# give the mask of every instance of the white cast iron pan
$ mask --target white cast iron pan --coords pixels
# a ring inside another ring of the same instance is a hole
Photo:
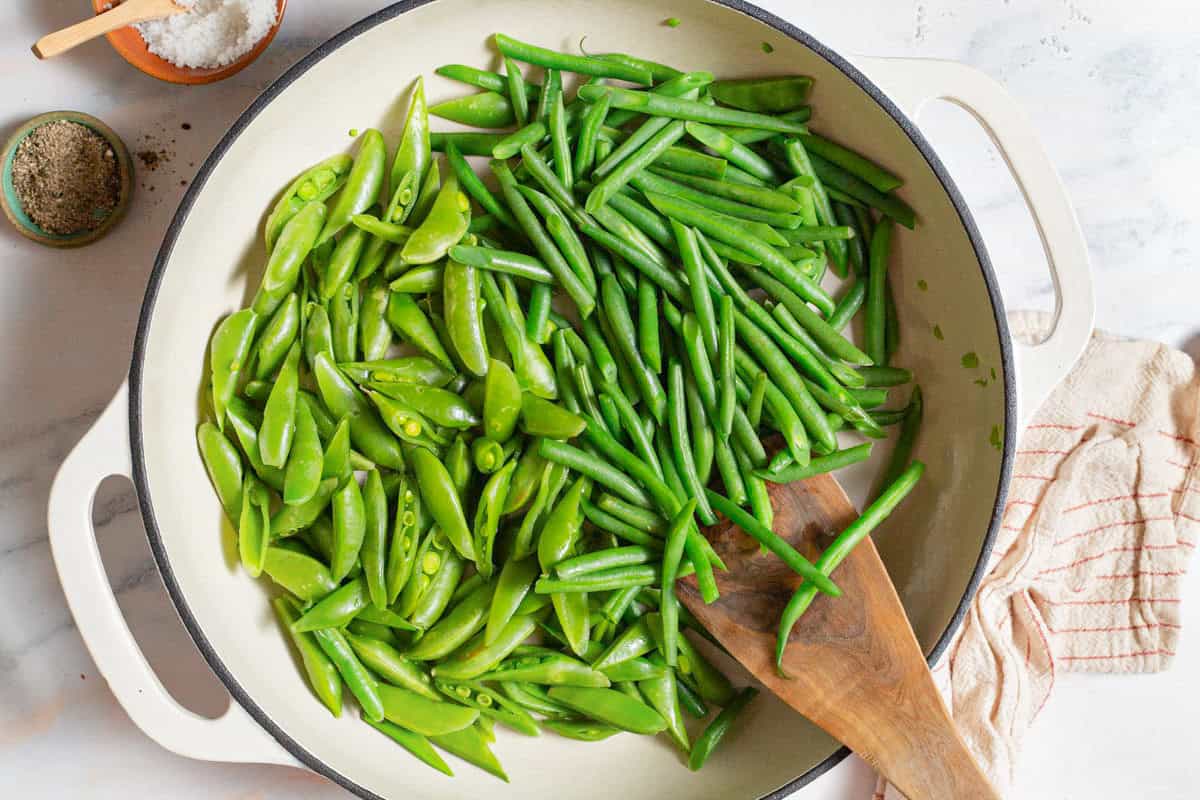
[[[685,770],[668,744],[630,735],[587,746],[547,734],[535,739],[502,734],[496,748],[512,779],[510,786],[465,765],[453,781],[418,764],[350,713],[335,721],[310,694],[269,611],[267,588],[248,578],[228,557],[230,533],[196,451],[197,400],[207,340],[216,320],[242,305],[264,262],[259,225],[275,194],[300,168],[348,146],[347,128],[379,126],[395,141],[412,78],[424,73],[432,102],[466,91],[431,74],[446,61],[494,66],[488,35],[499,30],[547,46],[574,49],[585,34],[589,52],[622,51],[727,77],[802,72],[816,77],[814,129],[830,133],[907,178],[902,193],[922,220],[916,232],[899,231],[892,270],[904,344],[897,362],[915,368],[928,400],[917,455],[928,463],[927,479],[876,537],[925,651],[936,659],[957,627],[977,584],[1002,510],[1017,429],[1079,355],[1091,330],[1092,296],[1084,245],[1063,189],[1024,117],[998,85],[966,67],[940,62],[842,58],[786,22],[737,0],[675,0],[668,11],[685,21],[676,30],[659,25],[666,9],[638,0],[410,0],[378,12],[325,43],[282,76],[239,119],[200,170],[167,233],[150,279],[136,337],[128,384],[64,464],[52,492],[49,514],[51,543],[67,599],[98,666],[134,722],[166,748],[198,759],[307,765],[365,798],[736,798],[779,797],[818,777],[847,751],[768,696],[700,775]],[[970,214],[940,162],[911,120],[925,100],[947,98],[969,109],[992,135],[1027,196],[1060,292],[1055,334],[1037,348],[1019,347],[1010,342],[995,277]],[[93,535],[89,508],[96,485],[112,473],[133,477],[152,550],[184,625],[236,701],[219,720],[202,719],[181,708],[166,692],[139,651],[109,587]],[[852,497],[860,501],[875,464],[843,476]],[[966,351],[977,352],[982,368],[968,371],[959,362]],[[972,381],[992,368],[998,377],[982,389]],[[1002,432],[998,448],[988,441],[994,425]],[[930,335],[934,323],[946,334],[943,342]]]

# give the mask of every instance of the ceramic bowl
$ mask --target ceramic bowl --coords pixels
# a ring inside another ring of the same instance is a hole
[[[247,53],[230,64],[221,67],[209,68],[180,67],[150,52],[145,41],[135,27],[127,26],[109,33],[105,36],[114,49],[130,64],[146,74],[167,82],[190,85],[206,84],[222,80],[239,72],[255,60],[268,47],[278,31],[284,16],[287,0],[278,0],[276,22],[265,36]],[[93,11],[98,15],[112,7],[112,0],[92,0]]]
[[[37,116],[20,126],[8,140],[0,153],[0,204],[6,217],[23,236],[50,247],[66,248],[83,246],[104,236],[124,217],[130,202],[133,186],[132,178],[133,170],[131,158],[125,144],[115,132],[100,120],[88,114],[72,111],[56,111]],[[56,234],[43,230],[25,213],[13,182],[13,163],[18,147],[25,138],[42,125],[62,119],[84,125],[105,139],[112,148],[116,158],[120,184],[118,199],[114,208],[104,214],[99,225],[93,229],[73,234]]]
[[[62,468],[50,502],[52,548],[77,625],[118,698],[147,733],[175,752],[206,759],[304,764],[364,798],[543,798],[688,800],[781,797],[824,773],[848,751],[771,696],[763,696],[702,772],[689,772],[668,742],[626,735],[587,745],[547,734],[533,739],[499,730],[495,749],[512,779],[509,785],[456,761],[453,780],[417,764],[350,712],[334,720],[312,696],[270,612],[267,587],[235,567],[231,537],[196,450],[197,392],[202,380],[207,342],[216,320],[247,303],[264,265],[261,222],[277,191],[305,166],[351,146],[346,129],[377,126],[394,142],[401,128],[410,81],[423,74],[431,103],[473,90],[433,76],[434,67],[452,61],[495,69],[498,59],[488,36],[498,30],[537,44],[576,51],[583,36],[589,52],[621,51],[728,77],[802,73],[815,76],[813,129],[831,134],[907,179],[900,193],[920,215],[916,231],[899,230],[891,270],[903,341],[896,362],[914,368],[926,396],[925,421],[915,453],[929,465],[924,481],[875,536],[921,644],[931,659],[941,654],[960,623],[989,556],[1003,507],[1019,422],[1075,360],[1090,331],[1092,301],[1085,249],[1062,188],[1019,110],[995,83],[957,64],[856,59],[857,67],[788,23],[741,2],[606,0],[438,0],[392,5],[337,35],[290,69],[246,111],[206,161],[167,232],[148,286],[136,338],[128,384]],[[907,114],[931,97],[949,97],[972,108],[994,135],[1028,197],[1062,291],[1058,328],[1039,348],[1021,348],[1010,340],[995,276],[969,210],[932,148]],[[158,683],[121,619],[99,563],[86,507],[102,475],[132,474],[150,543],[170,595],[199,649],[236,700],[219,720],[200,719],[180,709]],[[858,503],[889,449],[881,445],[873,462],[838,475]],[[721,662],[739,682],[748,679],[733,664]],[[669,15],[683,20],[676,29],[660,24]],[[980,366],[963,367],[968,351]]]

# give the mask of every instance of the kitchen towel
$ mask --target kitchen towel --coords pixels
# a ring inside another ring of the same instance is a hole
[[[1008,498],[986,576],[954,641],[933,670],[964,739],[1002,794],[1010,784],[1023,738],[1053,691],[1057,675],[1066,672],[1142,673],[1169,668],[1180,635],[1181,582],[1200,536],[1200,383],[1192,358],[1159,343],[1126,340],[1098,331],[1071,373],[1042,406],[1019,439]],[[1050,328],[1051,316],[1040,312],[1016,312],[1009,319],[1014,338],[1031,343],[1040,340]],[[900,800],[901,794],[881,781],[874,800]]]

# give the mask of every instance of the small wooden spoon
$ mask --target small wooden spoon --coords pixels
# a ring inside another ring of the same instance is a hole
[[[775,556],[762,554],[758,543],[727,521],[706,529],[707,536],[730,570],[716,573],[721,598],[706,606],[692,576],[678,583],[679,598],[734,657],[781,699],[860,755],[912,800],[1000,800],[1000,796],[973,759],[947,712],[895,589],[871,539],[864,540],[832,575],[844,594],[836,599],[820,594],[792,632],[783,667],[792,679],[781,677],[774,666],[774,651],[780,615],[800,579]],[[774,530],[805,554],[824,545],[858,516],[839,484],[827,474],[801,482],[769,486],[775,513]]]
[[[85,42],[131,24],[186,12],[187,8],[171,0],[126,0],[110,10],[103,13],[42,37],[32,47],[34,54],[40,59],[56,56]]]

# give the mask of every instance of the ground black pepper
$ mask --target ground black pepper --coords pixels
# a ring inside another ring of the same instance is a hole
[[[23,210],[35,224],[48,233],[65,235],[94,230],[116,209],[120,193],[120,176],[115,151],[104,138],[86,126],[69,120],[57,120],[39,126],[20,142],[13,159],[13,183]]]

